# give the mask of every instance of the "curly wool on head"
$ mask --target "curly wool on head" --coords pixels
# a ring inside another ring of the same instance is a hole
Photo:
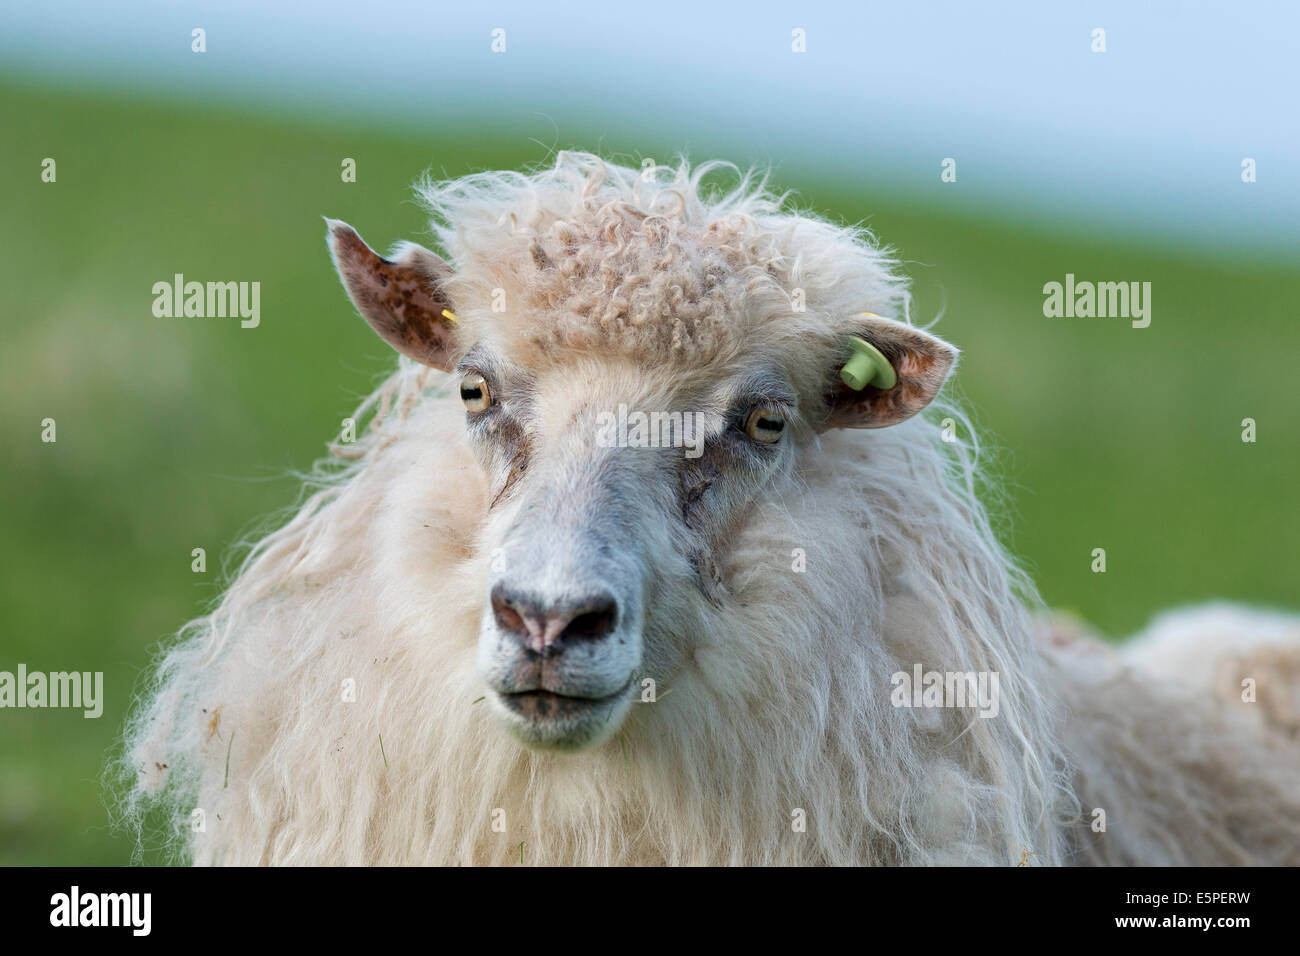
[[[907,281],[895,273],[896,262],[865,233],[789,211],[788,198],[768,192],[766,178],[721,162],[630,168],[606,163],[589,154],[563,152],[553,167],[527,175],[496,171],[441,183],[424,181],[418,191],[432,215],[434,233],[459,270],[446,287],[472,334],[503,338],[525,362],[544,361],[552,351],[614,350],[640,361],[698,368],[800,343],[813,367],[841,346],[848,319],[860,311],[906,316],[908,305]],[[729,187],[717,182],[730,172],[736,180]]]

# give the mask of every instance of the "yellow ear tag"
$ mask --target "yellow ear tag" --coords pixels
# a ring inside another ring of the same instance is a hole
[[[869,385],[874,385],[879,389],[891,389],[898,384],[898,377],[888,359],[866,339],[853,336],[849,338],[849,346],[853,353],[840,371],[840,380],[856,392],[861,392]],[[872,319],[879,319],[875,312],[860,312]]]
[[[855,336],[850,338],[851,356],[841,370],[841,379],[849,387],[858,392],[870,383],[883,390],[891,388],[897,383],[897,376],[891,364],[879,350],[864,339]],[[880,318],[876,313],[862,312],[862,316]]]
[[[458,319],[454,313],[449,310],[444,309],[441,312],[442,315],[454,323],[458,323]]]
[[[897,377],[894,368],[880,351],[864,339],[855,336],[850,338],[850,345],[853,353],[841,370],[841,379],[847,386],[856,391],[860,391],[869,384],[881,389],[890,389],[896,385]]]

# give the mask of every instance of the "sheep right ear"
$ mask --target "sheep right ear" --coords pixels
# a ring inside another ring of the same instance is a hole
[[[455,318],[449,316],[450,304],[441,288],[441,282],[451,274],[451,268],[437,255],[415,244],[407,244],[396,261],[384,259],[368,247],[354,229],[340,221],[327,219],[328,241],[336,268],[352,302],[374,330],[395,349],[418,362],[448,372],[455,364]]]
[[[829,411],[827,427],[878,428],[902,422],[922,410],[936,395],[952,371],[958,356],[957,349],[927,332],[898,321],[866,313],[854,331],[864,347],[861,356],[856,358],[851,343],[828,400]]]

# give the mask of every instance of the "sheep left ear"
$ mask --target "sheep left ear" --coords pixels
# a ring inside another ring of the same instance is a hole
[[[327,219],[329,244],[336,268],[353,303],[373,329],[396,350],[420,363],[448,372],[455,363],[454,332],[456,321],[440,285],[452,272],[450,266],[436,254],[413,243],[406,243],[393,262],[373,252],[349,224]]]
[[[826,427],[879,428],[899,423],[915,415],[928,405],[938,392],[954,367],[958,354],[957,349],[938,338],[901,322],[867,314],[853,333],[871,346],[879,354],[872,357],[876,363],[887,362],[890,368],[878,367],[872,382],[857,390],[841,380],[841,370],[854,354],[847,343],[845,353],[835,370],[835,389],[828,398],[829,414]]]

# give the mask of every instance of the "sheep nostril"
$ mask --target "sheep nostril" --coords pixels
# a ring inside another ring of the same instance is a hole
[[[615,629],[617,622],[617,606],[613,600],[608,598],[600,598],[596,606],[582,612],[570,619],[558,636],[560,640],[598,640],[609,636]]]
[[[494,590],[491,601],[494,617],[498,627],[504,632],[511,633],[526,634],[528,629],[523,617],[511,605],[506,597]]]
[[[553,604],[531,597],[524,597],[499,583],[491,592],[491,607],[496,624],[501,633],[513,635],[533,652],[558,653],[566,643],[601,640],[611,635],[617,628],[620,607],[609,592],[601,592],[579,601],[567,600]]]

